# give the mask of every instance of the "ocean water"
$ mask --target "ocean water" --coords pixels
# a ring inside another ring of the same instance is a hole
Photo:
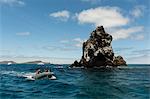
[[[150,65],[130,65],[127,67],[123,67],[111,69],[110,68],[106,69],[87,69],[77,68],[71,69],[65,68],[69,65],[63,65],[62,64],[63,68],[57,68],[57,66],[53,65],[46,65],[47,67],[51,67],[57,78],[57,80],[42,79],[33,81],[33,80],[26,79],[27,75],[32,75],[39,66],[35,65],[17,64],[19,65],[9,65],[11,66],[4,65],[0,65],[0,99],[150,99]],[[42,67],[40,68],[44,68],[46,67]]]

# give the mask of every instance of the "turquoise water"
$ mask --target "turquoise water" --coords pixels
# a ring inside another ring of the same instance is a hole
[[[56,74],[57,80],[52,80],[44,79],[32,81],[25,78],[27,76],[25,75],[30,75],[34,73],[35,69],[39,66],[35,65],[31,65],[20,64],[16,65],[12,65],[10,66],[4,65],[0,65],[0,99],[150,99],[150,65],[130,65],[127,67],[118,68],[112,69],[79,69],[81,68],[75,69],[70,69],[66,68],[67,66],[68,65],[63,65],[62,64],[63,68],[56,68],[55,65],[47,65],[47,67],[51,67],[54,73]]]

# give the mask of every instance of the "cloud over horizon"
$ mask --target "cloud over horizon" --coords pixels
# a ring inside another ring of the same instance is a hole
[[[139,35],[134,36],[134,38],[133,38],[133,34],[135,34],[143,31],[144,27],[142,26],[133,26],[135,27],[125,28],[119,28],[118,30],[118,28],[110,30],[109,30],[111,35],[112,35],[114,40],[125,39],[129,38],[127,39],[131,38],[130,39],[132,38],[135,39],[136,40],[140,40],[144,38],[145,37],[141,34],[137,34]]]
[[[141,56],[137,56],[129,57],[127,58],[127,62],[131,64],[150,64],[149,59],[150,61],[150,56],[148,55],[139,55]]]

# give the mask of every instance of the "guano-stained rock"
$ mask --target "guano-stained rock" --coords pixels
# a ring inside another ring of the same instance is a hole
[[[105,32],[104,28],[102,27],[104,26],[100,26],[98,27],[92,32],[90,37],[87,41],[83,43],[83,52],[81,60],[79,62],[75,61],[71,66],[71,67],[75,66],[79,67],[80,66],[88,67],[88,68],[104,66],[115,66],[126,65],[126,63],[124,59],[120,56],[115,57],[114,54],[111,44],[111,43],[113,39],[111,35]]]

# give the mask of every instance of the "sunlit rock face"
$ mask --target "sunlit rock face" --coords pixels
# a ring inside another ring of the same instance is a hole
[[[114,54],[111,44],[113,38],[112,37],[110,34],[106,33],[103,27],[104,26],[100,26],[95,29],[97,30],[95,30],[91,33],[90,37],[87,41],[83,43],[83,54],[81,59],[80,62],[75,61],[75,65],[74,63],[70,66],[77,66],[92,67],[109,66],[113,66],[126,65],[126,63],[122,57],[121,56],[115,57]]]

